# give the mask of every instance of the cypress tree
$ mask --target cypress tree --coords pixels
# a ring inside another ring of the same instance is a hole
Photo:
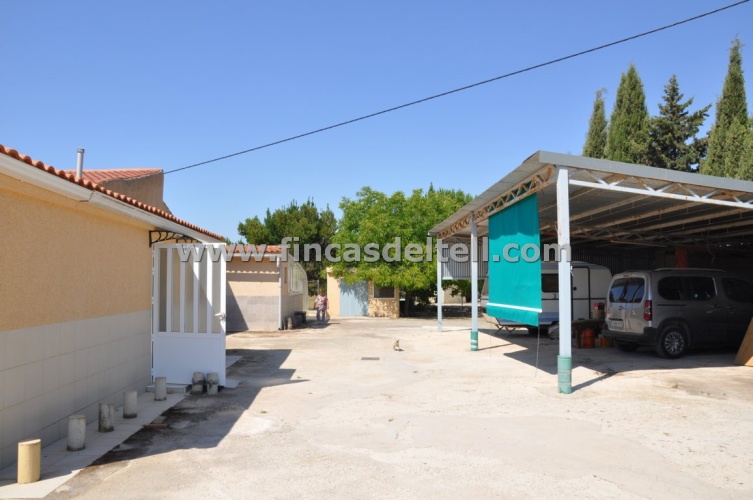
[[[595,158],[604,158],[604,154],[607,138],[607,122],[604,101],[602,95],[605,89],[597,90],[593,106],[593,110],[589,122],[589,127],[583,151],[583,156]]]
[[[743,150],[743,158],[739,166],[739,174],[738,178],[746,180],[753,180],[753,128],[750,128],[747,134]],[[749,120],[752,125],[753,123],[753,116]]]
[[[728,157],[733,153],[738,154],[742,149],[742,145],[738,142],[745,139],[745,134],[740,134],[741,129],[749,130],[747,105],[742,66],[741,41],[735,39],[730,50],[729,65],[723,88],[722,94],[717,103],[716,116],[715,122],[709,133],[707,157],[701,164],[701,173],[712,175],[738,177],[736,161]],[[735,134],[729,133],[734,128]]]
[[[725,177],[741,179],[750,179],[747,166],[749,159],[747,147],[750,141],[749,137],[751,134],[750,128],[746,125],[741,124],[736,117],[726,132],[724,151],[725,153],[722,171]]]
[[[663,103],[659,105],[659,115],[649,119],[649,135],[650,139],[647,155],[647,163],[652,166],[681,171],[695,171],[700,160],[705,155],[707,142],[705,138],[695,138],[707,115],[711,105],[705,107],[692,113],[687,110],[693,104],[693,97],[682,103],[683,95],[679,89],[679,84],[674,74],[664,88]]]
[[[641,163],[645,161],[649,141],[648,132],[649,116],[645,101],[645,94],[643,84],[634,65],[631,63],[627,72],[622,74],[616,97],[615,104],[609,121],[607,139],[605,150],[605,157],[612,160],[634,163]]]

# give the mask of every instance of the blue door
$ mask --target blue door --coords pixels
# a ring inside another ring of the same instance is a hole
[[[350,285],[340,281],[340,312],[341,316],[368,316],[368,282],[361,282]]]

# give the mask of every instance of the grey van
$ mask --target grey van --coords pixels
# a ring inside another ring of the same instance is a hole
[[[613,340],[616,346],[623,351],[633,351],[641,345],[654,346],[659,355],[669,358],[677,358],[685,354],[688,348],[704,345],[740,345],[753,315],[753,281],[724,271],[700,269],[658,269],[653,271],[634,271],[617,274],[612,278],[605,307],[606,317],[602,335],[606,338]]]

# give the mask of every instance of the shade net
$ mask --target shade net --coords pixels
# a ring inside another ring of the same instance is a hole
[[[541,309],[541,274],[540,241],[537,195],[533,194],[493,215],[489,219],[489,259],[488,272],[489,298],[487,306],[487,314],[506,321],[534,326],[538,326],[538,320]]]

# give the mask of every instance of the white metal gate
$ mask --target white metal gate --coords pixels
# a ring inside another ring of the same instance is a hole
[[[225,386],[226,350],[225,327],[226,273],[223,244],[155,244],[153,248],[152,339],[152,377],[165,376],[168,383],[191,384],[193,372],[219,373],[220,385]]]

